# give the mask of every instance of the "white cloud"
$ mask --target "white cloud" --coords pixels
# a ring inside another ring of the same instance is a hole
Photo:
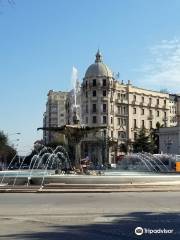
[[[162,40],[161,42],[156,45],[149,48],[150,54],[148,61],[143,65],[139,71],[141,72],[141,76],[143,76],[141,82],[152,88],[154,87],[157,89],[165,88],[171,92],[173,91],[178,93],[179,91],[180,93],[180,39],[175,38],[171,40]]]

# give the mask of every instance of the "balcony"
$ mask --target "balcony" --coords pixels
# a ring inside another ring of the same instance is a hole
[[[109,112],[106,110],[102,110],[101,113],[103,114],[107,114]]]
[[[93,114],[97,114],[98,112],[97,108],[96,110],[94,109],[92,109],[91,112]]]
[[[145,106],[145,103],[144,102],[140,102],[139,105],[141,106]]]
[[[163,118],[163,121],[166,122],[168,121],[168,117],[167,116]]]
[[[116,99],[115,102],[117,104],[127,104],[128,103],[127,99]]]
[[[137,104],[136,103],[136,100],[134,100],[130,103],[133,105]]]
[[[112,110],[110,110],[110,114],[113,115],[114,113],[114,111]]]
[[[115,112],[115,115],[118,116],[124,116],[122,117],[127,116],[129,115],[127,113]]]
[[[160,108],[160,103],[156,103],[155,108]]]
[[[91,99],[93,101],[97,101],[97,96],[92,96]]]
[[[165,104],[161,107],[165,110],[168,110],[168,108],[167,104]]]
[[[101,101],[108,101],[108,97],[107,96],[103,96],[102,98],[101,96]]]
[[[154,116],[153,115],[149,115],[148,118],[148,120],[153,120],[154,118]]]
[[[110,102],[113,102],[113,97],[110,97]]]
[[[121,99],[117,99],[114,101],[118,104],[121,104],[122,103]]]

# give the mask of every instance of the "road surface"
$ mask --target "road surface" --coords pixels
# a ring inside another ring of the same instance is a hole
[[[61,194],[31,193],[18,194],[4,193],[0,193],[0,239],[5,240],[20,240],[24,239],[43,240],[82,240],[92,240],[96,239],[100,240],[149,239],[180,239],[180,192],[149,192],[145,193],[141,192],[139,193],[74,193]],[[134,233],[136,227],[142,227],[144,232],[140,237]]]

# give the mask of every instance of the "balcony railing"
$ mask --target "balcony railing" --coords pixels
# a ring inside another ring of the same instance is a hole
[[[100,98],[102,99],[100,100],[104,101],[108,101],[108,97],[106,96],[104,96]]]
[[[113,102],[113,97],[110,97],[110,102]]]
[[[148,117],[148,120],[153,120],[154,118],[154,116],[150,114]]]
[[[167,116],[163,118],[163,121],[168,121],[168,117]]]
[[[114,101],[118,104],[121,104],[122,103],[121,99],[117,99]]]

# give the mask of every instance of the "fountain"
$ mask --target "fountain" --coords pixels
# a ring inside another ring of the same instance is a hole
[[[63,146],[59,146],[53,149],[42,146],[42,149],[32,157],[29,163],[29,168],[25,170],[21,167],[25,159],[24,157],[18,170],[9,170],[12,160],[9,165],[7,171],[1,171],[0,174],[1,187],[4,187],[5,184],[9,184],[13,188],[23,184],[24,188],[29,188],[35,185],[39,186],[41,190],[45,184],[51,183],[58,184],[58,183],[69,184],[107,184],[142,183],[148,183],[162,181],[176,181],[180,178],[179,174],[174,171],[173,167],[175,164],[175,157],[168,155],[154,155],[147,153],[134,153],[127,155],[117,164],[116,168],[101,170],[100,175],[99,174],[99,170],[88,169],[88,174],[82,174],[78,175],[72,168],[72,162],[69,158],[67,151]],[[84,129],[75,128],[75,132],[82,136],[84,132]],[[64,131],[70,130],[68,126]],[[73,132],[74,128],[72,128]]]
[[[156,172],[164,172],[169,173],[167,172],[172,172],[173,170],[169,165],[170,165],[169,162],[175,164],[176,159],[172,156],[170,156],[159,154],[161,155],[155,155],[148,153],[135,153],[125,156],[123,159],[119,164],[118,167],[119,169],[130,170],[135,170],[149,172],[155,173]],[[164,163],[168,161],[168,165]]]
[[[30,160],[28,169],[24,170],[22,167],[26,157],[23,158],[19,166],[19,170],[9,170],[15,160],[16,156],[12,159],[6,171],[0,172],[0,186],[7,184],[11,185],[14,187],[19,184],[29,187],[33,185],[39,185],[41,190],[45,184],[50,183],[82,184],[103,183],[103,184],[116,183],[148,182],[159,181],[159,177],[161,177],[161,181],[167,181],[167,177],[170,181],[173,179],[172,175],[173,171],[173,167],[175,164],[175,158],[172,156],[158,155],[154,155],[147,153],[133,153],[125,156],[117,165],[115,169],[91,170],[87,170],[89,175],[83,174],[77,175],[73,168],[80,169],[81,167],[81,141],[88,133],[95,133],[101,130],[105,131],[108,126],[90,127],[81,123],[81,117],[80,106],[77,102],[77,95],[79,90],[78,81],[77,70],[74,66],[72,72],[73,93],[74,103],[72,106],[73,117],[72,124],[64,125],[60,127],[46,127],[38,128],[38,130],[44,130],[64,134],[68,144],[74,147],[74,159],[70,159],[67,150],[62,146],[58,146],[54,149],[43,145]],[[180,180],[178,174],[174,174],[176,179]],[[169,161],[167,165],[167,160]]]
[[[13,186],[20,184],[27,184],[28,187],[31,181],[32,183],[32,178],[38,176],[40,181],[41,178],[42,180],[42,185],[46,176],[52,174],[53,174],[58,170],[59,174],[62,170],[66,170],[71,168],[71,163],[67,152],[63,146],[58,146],[53,150],[44,146],[40,151],[40,152],[34,155],[31,159],[28,170],[24,170],[22,167],[26,157],[23,158],[18,170],[9,170],[10,165],[11,165],[14,160],[15,156],[14,157],[11,161],[7,169],[7,171],[1,171],[0,174],[0,186],[2,186],[5,184],[9,184]]]

